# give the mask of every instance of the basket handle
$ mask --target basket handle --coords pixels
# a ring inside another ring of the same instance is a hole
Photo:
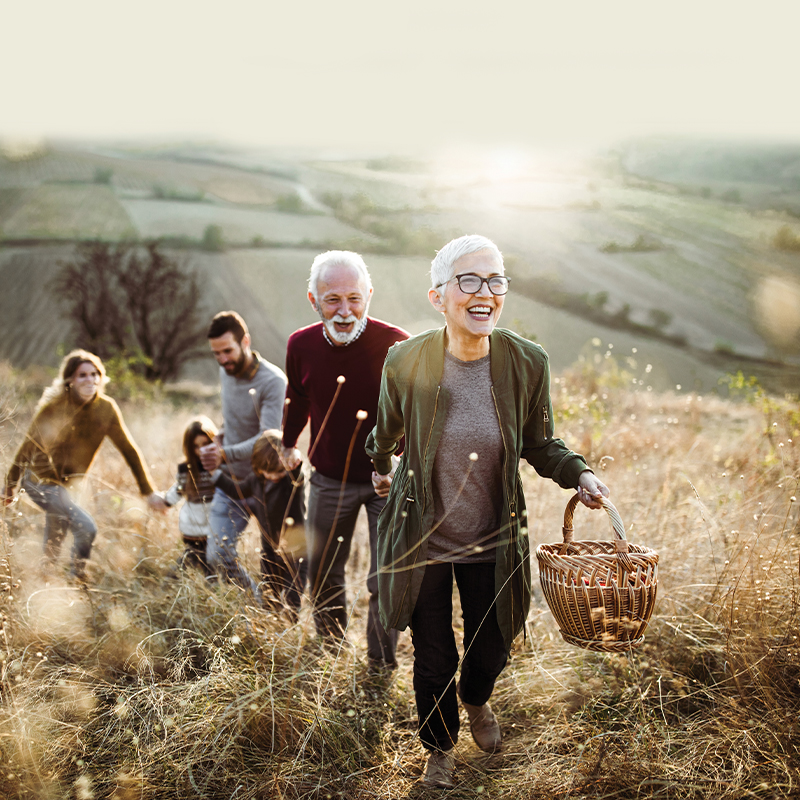
[[[609,517],[615,537],[614,541],[616,554],[621,568],[629,572],[635,571],[635,567],[628,554],[629,550],[623,523],[619,514],[612,502],[603,496],[599,499]],[[564,513],[564,524],[562,531],[564,542],[560,551],[561,556],[566,554],[567,548],[574,538],[574,530],[572,526],[575,509],[580,501],[577,493],[570,498]]]

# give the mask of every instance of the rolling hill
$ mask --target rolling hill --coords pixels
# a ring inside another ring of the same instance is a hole
[[[436,248],[463,232],[483,232],[502,248],[513,283],[502,322],[544,344],[558,370],[582,358],[619,356],[637,378],[661,388],[713,389],[723,374],[741,368],[780,390],[800,385],[800,245],[798,170],[800,147],[778,149],[645,141],[624,144],[612,152],[577,157],[542,153],[501,161],[489,154],[456,157],[445,154],[416,161],[392,156],[358,158],[311,153],[263,152],[192,146],[145,147],[54,143],[23,158],[0,157],[0,314],[5,322],[0,357],[19,367],[57,362],[56,348],[70,346],[70,330],[48,285],[59,264],[70,257],[77,241],[158,238],[202,275],[207,314],[233,306],[249,320],[257,348],[269,359],[282,364],[286,338],[294,329],[316,319],[306,299],[306,273],[315,254],[326,248],[352,248],[365,253],[376,289],[371,312],[416,332],[440,323],[426,300],[428,266]],[[215,368],[210,360],[193,364],[187,374],[213,381]],[[221,238],[221,246],[210,248],[204,236],[211,227]]]

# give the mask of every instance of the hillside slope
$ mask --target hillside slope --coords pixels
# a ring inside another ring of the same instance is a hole
[[[214,148],[124,149],[56,145],[22,162],[0,158],[0,278],[15,289],[0,298],[7,334],[0,342],[0,356],[19,366],[54,362],[57,345],[69,346],[69,329],[47,287],[49,279],[77,240],[160,237],[204,277],[208,315],[224,307],[235,307],[249,319],[257,345],[267,357],[282,364],[285,341],[291,331],[315,318],[305,298],[305,281],[312,256],[324,249],[342,247],[363,251],[373,271],[376,290],[372,311],[416,332],[438,322],[426,299],[426,270],[434,251],[452,236],[476,230],[492,237],[503,248],[513,283],[503,323],[543,342],[558,367],[572,363],[585,344],[595,338],[660,365],[664,386],[679,384],[711,389],[724,372],[741,364],[758,371],[760,361],[800,362],[800,288],[795,303],[792,294],[800,276],[800,253],[774,244],[780,228],[800,239],[800,225],[787,206],[790,188],[770,160],[752,204],[740,193],[737,200],[719,181],[711,187],[684,182],[691,169],[703,180],[704,149],[671,184],[668,158],[644,157],[640,150],[582,159],[538,155],[501,170],[488,158],[456,161],[443,157],[414,162],[398,158],[344,159]],[[763,187],[770,182],[783,203],[765,204]],[[189,372],[213,380],[213,364],[198,364]],[[207,249],[204,237],[213,226],[223,248]]]

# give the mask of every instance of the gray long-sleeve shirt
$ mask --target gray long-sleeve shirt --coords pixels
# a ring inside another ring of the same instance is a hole
[[[244,375],[237,377],[229,375],[220,367],[221,396],[223,421],[223,446],[226,471],[241,480],[252,472],[250,461],[253,447],[261,432],[268,429],[280,429],[281,425],[287,381],[283,371],[254,352],[253,366]]]

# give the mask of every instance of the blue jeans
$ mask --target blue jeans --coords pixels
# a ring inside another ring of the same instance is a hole
[[[250,591],[260,603],[261,597],[260,592],[256,584],[240,563],[236,549],[239,537],[247,526],[252,512],[247,499],[235,500],[217,488],[210,507],[209,520],[212,534],[208,537],[206,556],[211,571],[221,574],[223,578]]]
[[[369,597],[367,628],[367,648],[369,660],[377,665],[394,666],[397,637],[397,630],[386,631],[380,621],[378,605],[377,554],[377,519],[387,500],[377,496],[371,483],[340,482],[315,472],[311,478],[306,531],[309,561],[308,578],[314,606],[314,615],[317,631],[321,636],[342,636],[347,626],[347,607],[345,583],[345,571],[357,518],[362,505],[366,508],[369,530],[370,566],[367,582]]]
[[[97,526],[91,515],[75,503],[66,488],[62,485],[40,482],[31,473],[26,473],[21,484],[32,501],[45,511],[45,523],[43,544],[45,559],[52,563],[56,561],[60,553],[62,543],[68,530],[72,530],[73,535],[72,560],[72,573],[78,577],[83,577],[85,569],[85,562],[90,556],[92,545],[97,532]]]
[[[413,679],[419,722],[420,741],[426,749],[448,750],[457,743],[460,724],[455,676],[458,670],[459,656],[452,624],[452,584],[454,575],[458,586],[464,624],[464,653],[459,684],[460,695],[465,702],[478,706],[487,702],[493,690],[496,679],[506,665],[507,653],[495,612],[495,563],[453,563],[435,562],[427,565],[411,622],[414,656]]]

